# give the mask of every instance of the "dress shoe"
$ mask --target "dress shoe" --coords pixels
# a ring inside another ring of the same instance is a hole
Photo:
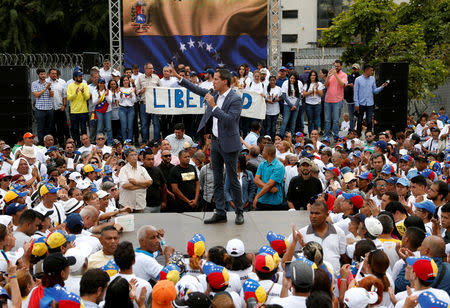
[[[220,223],[227,222],[227,216],[225,215],[220,215],[216,213],[214,213],[212,217],[208,219],[204,220],[204,224],[209,224]]]
[[[244,216],[242,212],[238,212],[240,213],[236,213],[235,224],[238,225],[242,225],[244,222]]]

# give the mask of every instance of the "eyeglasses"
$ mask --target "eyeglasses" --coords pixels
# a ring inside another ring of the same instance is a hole
[[[90,164],[98,164],[98,161],[91,161]]]
[[[113,188],[109,191],[117,191],[117,188]]]
[[[166,154],[168,155],[162,155],[162,157],[171,157],[171,154]]]
[[[98,137],[100,138],[97,138],[97,140],[104,140],[106,139],[102,137]]]

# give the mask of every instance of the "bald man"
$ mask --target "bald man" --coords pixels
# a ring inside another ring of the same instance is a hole
[[[443,262],[443,257],[446,261],[445,246],[445,242],[441,237],[435,236],[429,236],[424,239],[419,250],[421,256],[428,256],[434,260],[438,267],[438,274],[435,280],[431,286],[434,288],[445,290],[450,296],[450,264],[446,262]]]

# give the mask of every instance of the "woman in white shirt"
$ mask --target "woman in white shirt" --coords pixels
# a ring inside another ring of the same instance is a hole
[[[265,97],[265,89],[263,84],[260,79],[261,75],[260,71],[259,70],[255,70],[253,74],[253,80],[249,78],[246,79],[245,84],[246,82],[245,88],[246,90],[258,93],[262,96]],[[253,118],[241,117],[241,126],[243,133],[244,136],[248,136],[247,135],[250,131],[251,124],[255,121],[261,122],[261,121]]]
[[[109,94],[111,102],[112,114],[111,120],[112,126],[112,130],[113,138],[117,139],[121,134],[120,127],[121,127],[120,122],[119,112],[120,94],[120,89],[119,89],[117,81],[113,79],[111,79],[108,84]]]
[[[319,129],[319,121],[321,109],[321,98],[323,95],[323,91],[324,87],[322,83],[318,81],[318,75],[316,71],[311,71],[311,72],[306,83],[303,87],[303,95],[305,98],[305,105],[304,107],[307,115],[308,121],[308,129],[309,135],[314,130]]]
[[[95,114],[97,118],[97,127],[96,134],[103,133],[107,136],[107,143],[108,145],[112,144],[113,140],[112,133],[112,122],[111,124],[112,116],[111,97],[109,94],[110,91],[106,88],[106,80],[100,77],[98,80],[98,84],[96,88],[92,94],[92,102],[95,107]]]
[[[278,118],[280,111],[279,101],[283,100],[282,99],[282,93],[281,88],[276,85],[276,76],[270,76],[268,85],[266,91],[266,117],[263,125],[264,135],[269,135],[274,141],[276,130],[276,122]]]
[[[237,70],[237,76],[239,83],[239,88],[245,88],[246,84],[247,74],[246,75],[246,70],[244,65],[240,65]]]
[[[298,79],[297,75],[294,74],[289,77],[289,79],[284,82],[282,86],[282,93],[284,100],[283,121],[280,130],[280,134],[284,136],[285,134],[288,123],[291,123],[289,128],[292,135],[296,134],[295,133],[295,128],[296,124],[297,116],[302,113],[301,98],[302,98],[301,93],[303,86],[302,82]]]
[[[127,76],[123,76],[120,83],[123,87],[120,87],[119,117],[120,119],[122,136],[123,140],[129,139],[131,140],[133,136],[133,121],[135,113],[134,106],[136,99],[135,89],[131,86],[129,78]]]

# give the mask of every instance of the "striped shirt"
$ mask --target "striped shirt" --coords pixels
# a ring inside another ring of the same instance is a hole
[[[41,110],[52,110],[54,109],[53,100],[51,96],[50,98],[49,90],[46,90],[40,97],[36,98],[36,103],[35,105],[36,109]],[[40,92],[46,88],[47,85],[47,81],[42,84],[39,80],[35,80],[32,84],[31,88],[32,92]]]

